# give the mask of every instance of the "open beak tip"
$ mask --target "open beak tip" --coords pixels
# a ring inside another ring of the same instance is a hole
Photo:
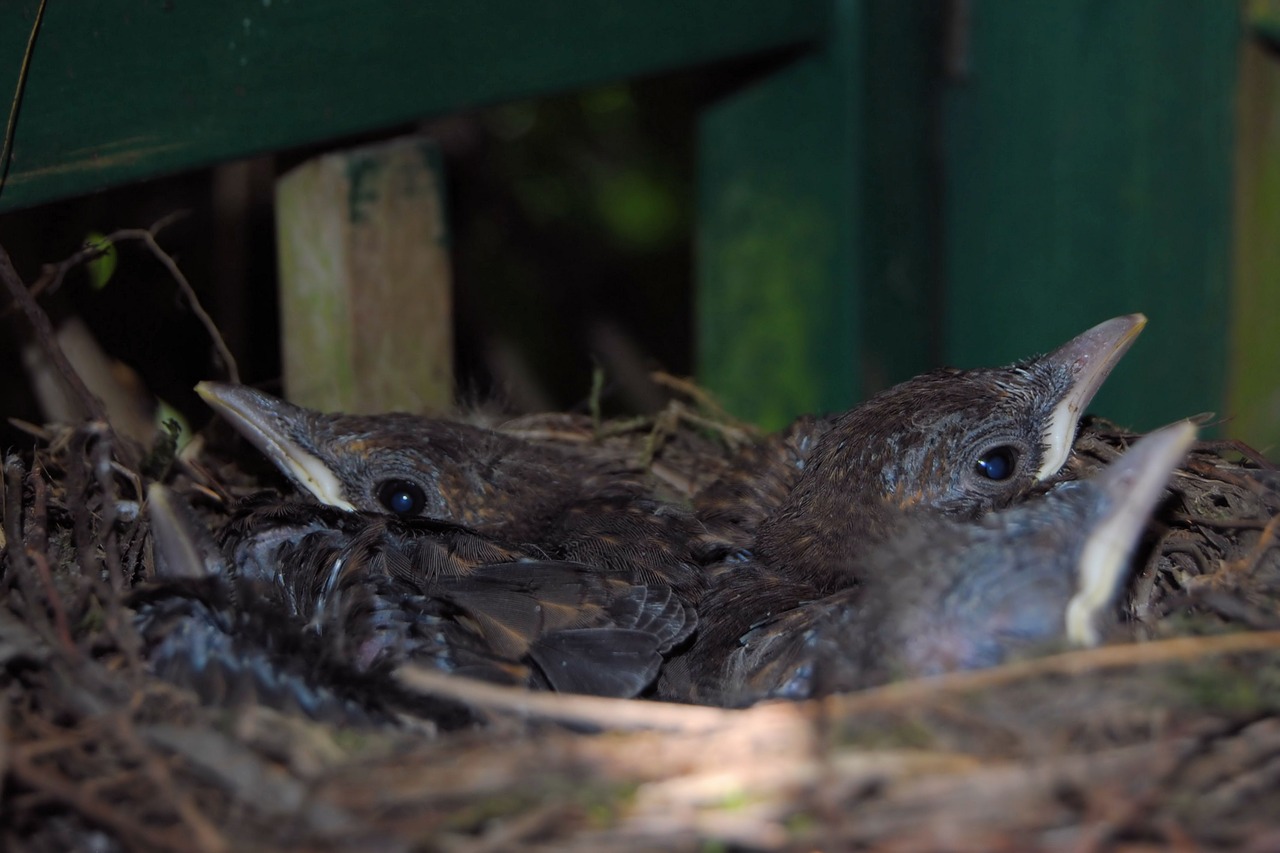
[[[1134,464],[1172,471],[1188,452],[1197,435],[1197,427],[1189,420],[1182,420],[1148,434],[1136,443],[1121,460],[1132,456]]]

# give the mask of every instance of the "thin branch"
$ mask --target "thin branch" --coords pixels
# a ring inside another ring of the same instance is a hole
[[[241,383],[236,361],[211,316],[205,311],[188,279],[171,256],[161,248],[155,238],[156,234],[174,218],[172,216],[155,223],[148,231],[120,232],[127,235],[136,233],[136,239],[142,240],[160,262],[164,265],[187,299],[192,310],[205,328],[221,359],[226,370],[229,381],[236,384]]]
[[[51,799],[64,803],[86,818],[118,834],[127,843],[144,844],[154,849],[180,851],[190,849],[191,837],[182,831],[183,827],[161,830],[154,829],[133,818],[127,810],[87,794],[82,786],[59,775],[43,770],[18,752],[11,763],[10,772],[13,778]]]
[[[1222,519],[1185,513],[1174,513],[1171,519],[1178,522],[1221,529],[1264,529],[1275,519],[1251,518]]]
[[[523,688],[501,686],[441,672],[408,663],[396,669],[395,677],[406,689],[456,701],[478,709],[509,712],[522,716],[597,726],[612,730],[654,730],[674,732],[695,732],[715,729],[728,723],[744,712],[710,707],[566,694],[532,692]]]
[[[200,811],[193,798],[192,792],[177,783],[166,762],[147,744],[139,736],[129,715],[120,715],[114,733],[140,762],[143,773],[181,819],[190,833],[194,848],[209,853],[222,853],[229,849],[229,843],[208,818]]]
[[[236,361],[212,318],[203,307],[193,287],[175,260],[159,244],[156,238],[162,230],[187,215],[186,211],[176,211],[165,216],[146,229],[136,228],[120,229],[104,236],[101,241],[86,245],[58,263],[44,265],[40,277],[31,287],[29,291],[33,297],[46,292],[53,293],[59,288],[70,271],[101,256],[104,252],[103,244],[113,245],[124,242],[141,242],[168,271],[208,334],[225,369],[229,381],[239,384],[240,380]]]
[[[1256,632],[1245,631],[1226,635],[1176,638],[1151,642],[1118,644],[1070,652],[1008,664],[992,669],[964,672],[891,684],[851,694],[830,697],[831,712],[838,715],[906,707],[917,707],[959,694],[997,687],[1048,675],[1077,676],[1117,669],[1185,662],[1223,655],[1280,650],[1280,631]]]
[[[16,127],[37,36],[41,26],[47,0],[41,0],[30,32],[20,68],[2,146],[0,146],[0,194],[2,194],[7,178],[11,160],[13,139],[16,131]]]
[[[35,568],[47,606],[53,612],[55,633],[69,659],[77,662],[81,657],[72,635],[64,604],[55,584],[47,556],[47,498],[44,478],[34,471],[31,479],[33,490],[33,525],[27,532],[26,555]]]
[[[13,265],[7,251],[0,245],[0,279],[8,290],[11,298],[21,308],[42,349],[78,398],[91,419],[107,422],[106,411],[101,401],[92,393],[72,366],[58,342],[51,321],[36,302]]]
[[[773,702],[742,710],[566,694],[540,693],[473,680],[409,664],[396,669],[396,679],[408,690],[454,700],[477,709],[503,712],[564,723],[595,726],[612,731],[642,730],[688,733],[708,732],[754,716],[791,715],[807,718],[822,707],[824,718],[840,718],[857,713],[919,707],[943,701],[957,694],[998,687],[1048,675],[1076,676],[1117,669],[1192,661],[1215,656],[1280,649],[1280,631],[1169,639],[1140,644],[1121,644],[1071,652],[1003,665],[996,668],[906,681],[807,702]]]

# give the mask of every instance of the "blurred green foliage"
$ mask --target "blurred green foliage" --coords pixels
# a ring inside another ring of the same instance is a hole
[[[625,377],[659,367],[679,373],[691,372],[690,340],[693,123],[700,97],[691,77],[682,75],[588,90],[568,96],[507,104],[474,114],[464,129],[435,128],[445,150],[455,253],[460,378],[464,392],[483,399],[496,395],[521,408],[582,406],[588,397],[593,362],[602,364],[611,381],[604,390],[607,410],[650,408],[655,400]]]

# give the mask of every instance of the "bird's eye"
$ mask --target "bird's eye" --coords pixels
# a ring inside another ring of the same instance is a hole
[[[379,501],[387,511],[398,516],[405,517],[418,516],[426,506],[426,495],[422,488],[409,481],[397,479],[386,480],[378,486],[377,496]]]
[[[1017,466],[1018,455],[1015,448],[1008,446],[999,446],[990,449],[983,453],[977,461],[976,466],[978,473],[985,478],[995,481],[1004,481],[1012,476]]]

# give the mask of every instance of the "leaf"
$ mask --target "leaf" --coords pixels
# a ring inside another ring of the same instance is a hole
[[[101,290],[110,280],[116,270],[117,262],[117,250],[113,243],[104,235],[97,232],[90,232],[85,239],[85,246],[102,253],[86,263],[86,269],[90,279],[91,286],[96,290]]]

